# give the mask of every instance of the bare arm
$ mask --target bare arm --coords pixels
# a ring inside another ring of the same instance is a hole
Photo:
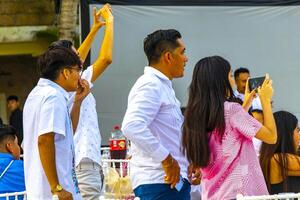
[[[263,111],[264,122],[262,127],[258,132],[255,137],[261,140],[266,143],[271,144],[275,144],[277,140],[277,131],[275,121],[273,115],[271,104],[271,99],[273,94],[272,81],[270,80],[268,75],[266,75],[266,78],[262,86],[259,90],[259,94],[262,105]]]
[[[246,83],[245,93],[244,100],[242,106],[244,109],[244,110],[248,112],[252,104],[254,97],[255,99],[256,94],[255,90],[251,91],[250,93],[249,88],[249,78]]]
[[[54,133],[52,132],[41,135],[41,136],[38,137],[38,146],[40,158],[42,165],[46,175],[51,188],[51,190],[56,187],[59,183],[56,169],[55,150],[54,137]]]
[[[76,93],[73,104],[71,112],[71,118],[73,130],[74,135],[75,134],[79,120],[80,114],[80,108],[82,103],[86,96],[90,93],[90,89],[89,84],[86,80],[82,79],[81,79],[79,83],[79,86],[76,92]]]
[[[58,195],[59,199],[64,200],[73,200],[72,194],[69,192],[63,189],[60,191],[56,191],[56,187],[59,183],[57,173],[56,167],[55,150],[54,135],[56,135],[52,132],[38,136],[38,146],[41,163],[45,173],[51,189],[52,194],[54,195],[54,194]]]
[[[74,101],[71,112],[71,120],[72,122],[73,134],[77,133],[76,132],[76,131],[78,124],[80,115],[80,111],[81,103],[83,102]]]
[[[107,4],[102,8],[101,12],[101,16],[105,19],[105,24],[106,24],[103,41],[100,50],[99,55],[97,59],[93,65],[93,69],[92,82],[93,82],[102,74],[109,64],[111,64],[112,60],[113,39],[113,32],[114,20],[113,16],[111,12],[111,9],[109,4]]]
[[[83,62],[84,62],[87,56],[92,44],[97,32],[104,24],[105,23],[99,20],[101,13],[101,8],[97,13],[95,6],[93,9],[94,23],[89,33],[83,42],[78,49],[78,51],[79,55]]]

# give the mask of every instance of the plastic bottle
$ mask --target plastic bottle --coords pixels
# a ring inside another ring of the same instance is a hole
[[[114,126],[112,133],[111,131],[110,146],[110,155],[111,159],[124,159],[126,158],[127,148],[127,144],[126,139],[119,127],[117,124],[116,126]],[[116,165],[117,169],[119,167],[119,163],[117,163]]]

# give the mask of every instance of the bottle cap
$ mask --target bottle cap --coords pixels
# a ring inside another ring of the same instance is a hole
[[[119,125],[115,125],[114,128],[114,130],[120,130],[120,126]]]

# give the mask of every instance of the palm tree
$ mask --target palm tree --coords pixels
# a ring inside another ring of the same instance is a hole
[[[62,0],[61,3],[61,9],[59,23],[59,38],[62,39],[66,39],[72,41],[74,41],[75,30],[76,26],[77,18],[78,0]]]

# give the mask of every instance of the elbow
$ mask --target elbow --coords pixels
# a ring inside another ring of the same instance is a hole
[[[42,135],[43,136],[39,136],[38,139],[38,146],[39,148],[43,146],[43,143],[44,145],[47,141],[46,138]]]
[[[130,121],[132,122],[129,122],[125,124],[123,124],[121,129],[123,134],[127,139],[131,140],[135,140],[135,136],[137,132],[137,130],[143,129],[134,121]]]
[[[268,144],[276,144],[277,142],[277,132],[276,132],[272,134],[272,138],[271,136],[268,141],[265,142]]]
[[[104,62],[106,65],[110,65],[112,62],[112,57],[108,57],[110,58],[106,58],[104,61]]]
[[[121,129],[123,134],[127,139],[131,140],[131,136],[130,131],[131,133],[130,129],[131,128],[127,126],[123,127],[123,125]]]
[[[277,142],[277,131],[275,135],[274,133],[274,136],[272,138],[271,144],[276,144]]]
[[[103,57],[97,60],[96,61],[93,65],[97,68],[104,68],[104,69],[109,65],[112,63],[112,57],[110,56],[106,56],[108,57]]]
[[[49,134],[40,135],[38,138],[38,146],[39,148],[44,146],[50,143],[54,143],[54,134],[51,133]]]
[[[112,62],[112,57],[110,56],[106,56],[108,57],[103,58],[101,62],[102,63],[107,66],[111,64]]]

